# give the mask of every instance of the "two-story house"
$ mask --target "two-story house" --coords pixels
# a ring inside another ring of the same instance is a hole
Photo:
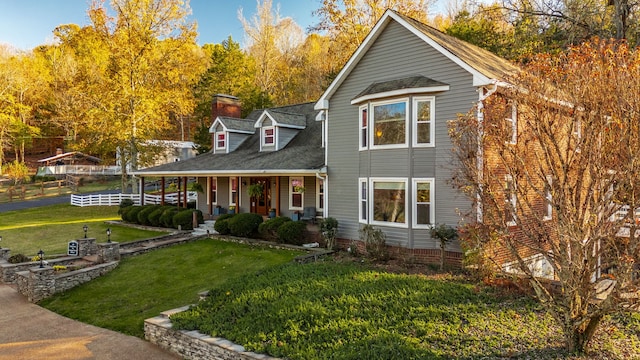
[[[384,231],[389,245],[404,249],[427,261],[439,257],[439,242],[430,238],[429,229],[434,224],[458,225],[460,214],[470,212],[472,203],[448,184],[451,175],[452,157],[447,122],[468,111],[496,92],[504,75],[518,71],[515,66],[493,54],[388,9],[315,105],[303,104],[254,112],[246,120],[217,115],[211,129],[214,147],[210,153],[182,162],[135,172],[140,176],[196,176],[207,187],[197,207],[212,215],[212,206],[236,204],[244,211],[264,213],[261,202],[243,196],[244,187],[256,182],[265,182],[264,206],[278,209],[279,214],[288,215],[314,205],[319,214],[336,218],[339,223],[339,238],[346,241],[359,239],[358,231],[363,224],[370,224]],[[455,243],[448,246],[450,260],[460,259],[460,247]]]

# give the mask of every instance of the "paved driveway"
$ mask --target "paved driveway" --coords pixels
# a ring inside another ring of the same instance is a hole
[[[60,360],[72,360],[89,359],[112,360],[129,359],[142,360],[147,359],[160,360],[169,359],[174,360],[178,357],[152,344],[141,339],[72,320],[30,303],[11,286],[0,284],[0,360],[30,360],[37,359]]]

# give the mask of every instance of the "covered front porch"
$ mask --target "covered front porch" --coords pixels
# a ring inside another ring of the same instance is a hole
[[[318,171],[299,171],[288,173],[240,173],[194,174],[166,174],[159,177],[161,192],[166,188],[167,178],[177,179],[177,188],[179,201],[178,206],[187,208],[187,199],[188,183],[195,181],[198,185],[190,187],[198,189],[195,207],[202,212],[205,218],[213,219],[220,215],[228,213],[242,213],[247,212],[259,214],[265,217],[286,216],[296,220],[314,220],[323,216],[325,207],[325,193],[326,173]],[[140,177],[141,190],[144,189],[148,178]]]

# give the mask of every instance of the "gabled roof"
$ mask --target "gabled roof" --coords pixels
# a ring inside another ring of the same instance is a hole
[[[301,129],[305,128],[306,124],[305,116],[300,114],[292,113],[287,112],[273,109],[266,109],[255,123],[255,128],[260,128],[262,125],[262,123],[266,117],[270,118],[274,122],[274,126],[287,127],[292,128]]]
[[[268,109],[270,113],[276,113],[295,114],[294,118],[303,119],[305,127],[299,131],[295,137],[284,148],[277,151],[260,152],[260,133],[256,132],[248,137],[236,150],[230,153],[206,153],[187,160],[165,164],[159,166],[138,170],[133,173],[142,176],[205,176],[278,174],[313,174],[324,171],[324,150],[322,146],[322,123],[314,121],[318,111],[314,110],[314,102]],[[245,119],[253,124],[264,114],[264,110],[255,110]]]
[[[444,33],[409,17],[402,15],[392,10],[387,10],[352,56],[317,102],[315,106],[316,109],[327,109],[329,99],[356,66],[390,22],[394,21],[401,25],[468,72],[473,75],[473,86],[479,86],[488,85],[508,75],[518,71],[517,67],[506,60],[488,51]]]
[[[208,132],[213,132],[218,124],[222,125],[225,131],[232,132],[250,134],[254,134],[255,130],[253,127],[254,122],[252,120],[235,118],[222,116],[218,116],[210,128]]]
[[[405,77],[404,78],[375,82],[362,91],[362,92],[355,96],[351,103],[354,104],[368,100],[372,98],[387,97],[411,93],[419,93],[443,91],[449,90],[449,85],[420,75],[417,76]]]

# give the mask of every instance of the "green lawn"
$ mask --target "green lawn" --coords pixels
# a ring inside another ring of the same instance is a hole
[[[198,292],[220,287],[228,281],[243,275],[254,276],[265,269],[290,261],[302,253],[288,250],[277,250],[213,240],[202,240],[195,242],[154,251],[146,254],[124,259],[116,269],[105,276],[64,293],[42,301],[41,305],[60,314],[88,323],[136,336],[143,337],[143,323],[144,319],[156,316],[163,311],[197,302]]]
[[[88,225],[87,237],[96,237],[97,242],[106,242],[106,228],[112,228],[111,241],[124,242],[157,236],[165,233],[107,224],[106,220],[120,220],[117,206],[105,207],[78,207],[67,204],[62,204],[17,211],[3,212],[0,217],[0,234],[2,238],[1,246],[11,249],[11,254],[24,254],[30,256],[35,255],[40,248],[48,255],[66,253],[68,241],[84,237],[83,225]]]
[[[30,183],[24,185],[25,189],[24,199],[22,199],[22,185],[12,186],[6,183],[0,187],[0,203],[16,202],[26,200],[31,200],[35,199],[65,195],[69,195],[73,193],[87,193],[105,190],[110,190],[119,189],[121,184],[120,179],[115,180],[105,180],[87,181],[74,192],[70,187],[64,186],[59,187],[53,186],[43,187],[40,182]],[[13,196],[9,197],[9,189],[13,188]]]

